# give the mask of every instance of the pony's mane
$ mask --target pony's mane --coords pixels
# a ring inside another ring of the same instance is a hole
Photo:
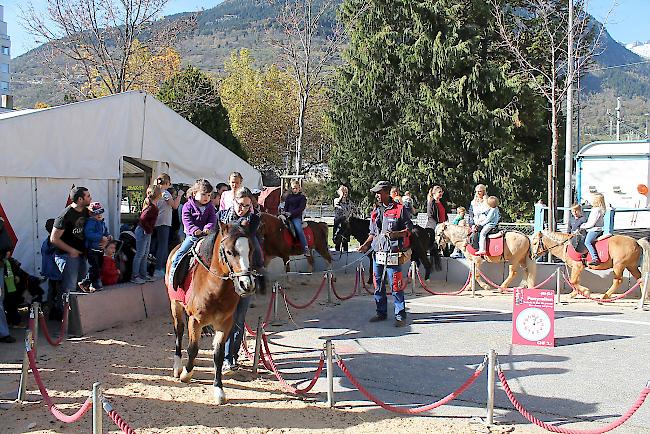
[[[557,243],[562,243],[567,240],[570,236],[570,234],[566,234],[559,232],[554,232],[546,230],[542,230],[542,234],[547,238]]]
[[[217,237],[219,233],[217,232],[212,232],[206,236],[201,244],[200,244],[198,252],[201,258],[205,258],[209,262],[211,261],[215,243]]]

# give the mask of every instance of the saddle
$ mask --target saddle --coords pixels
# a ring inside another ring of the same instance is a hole
[[[504,236],[506,232],[495,227],[487,236],[486,245],[487,256],[495,257],[498,256],[502,256],[504,252]],[[479,231],[471,233],[467,247],[467,252],[476,257],[476,251],[478,251],[479,235]]]
[[[191,282],[191,273],[197,262],[195,255],[191,253],[195,251],[202,259],[207,264],[211,263],[213,252],[213,248],[217,234],[216,232],[200,239],[183,255],[178,264],[172,279],[172,290],[183,288],[187,290],[188,288],[185,286],[188,275]]]
[[[289,230],[285,230],[283,233],[284,242],[291,247],[295,247],[302,248],[299,240],[294,232],[289,232]],[[314,237],[312,229],[303,221],[303,229],[308,246],[310,249],[314,247]],[[288,225],[293,226],[290,221]]]
[[[585,246],[584,241],[584,234],[577,234],[567,248],[567,254],[569,258],[575,261],[591,262],[592,258]],[[608,245],[611,234],[605,234],[598,237],[595,243],[595,247],[601,262],[607,262],[610,258]]]

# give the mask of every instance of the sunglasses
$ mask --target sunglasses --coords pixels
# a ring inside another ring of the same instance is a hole
[[[245,204],[237,202],[237,206],[241,209],[247,209],[251,207],[251,204]]]

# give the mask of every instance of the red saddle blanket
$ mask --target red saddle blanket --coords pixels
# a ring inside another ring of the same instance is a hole
[[[193,268],[195,267],[191,267],[185,278],[182,285],[175,292],[172,287],[167,280],[167,277],[165,277],[165,283],[167,288],[168,296],[171,301],[180,301],[185,306],[187,301],[192,290],[192,286]]]
[[[486,245],[487,256],[491,256],[494,257],[503,255],[504,249],[504,236],[502,235],[498,237],[492,238],[488,237]],[[476,256],[476,250],[469,242],[466,247],[468,252],[472,255]]]
[[[601,262],[606,262],[610,260],[608,245],[609,237],[601,240],[596,241],[595,245],[599,258]],[[567,250],[568,257],[575,261],[579,261],[583,260],[583,253],[577,252],[571,243],[569,243]],[[588,255],[585,258],[588,263],[592,260],[592,256],[588,252],[584,252]]]
[[[289,230],[285,228],[283,232],[284,241],[289,245],[293,247],[301,247],[299,239],[293,237]],[[313,248],[314,244],[314,236],[311,227],[307,226],[308,227],[303,227],[303,229],[309,248]]]

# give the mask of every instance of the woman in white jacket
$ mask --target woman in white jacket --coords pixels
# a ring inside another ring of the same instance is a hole
[[[601,263],[595,247],[595,240],[602,234],[604,225],[604,218],[606,207],[604,197],[601,193],[593,193],[591,202],[592,206],[587,222],[583,223],[580,227],[582,229],[587,230],[585,244],[593,260],[587,264],[589,265],[595,266]]]

